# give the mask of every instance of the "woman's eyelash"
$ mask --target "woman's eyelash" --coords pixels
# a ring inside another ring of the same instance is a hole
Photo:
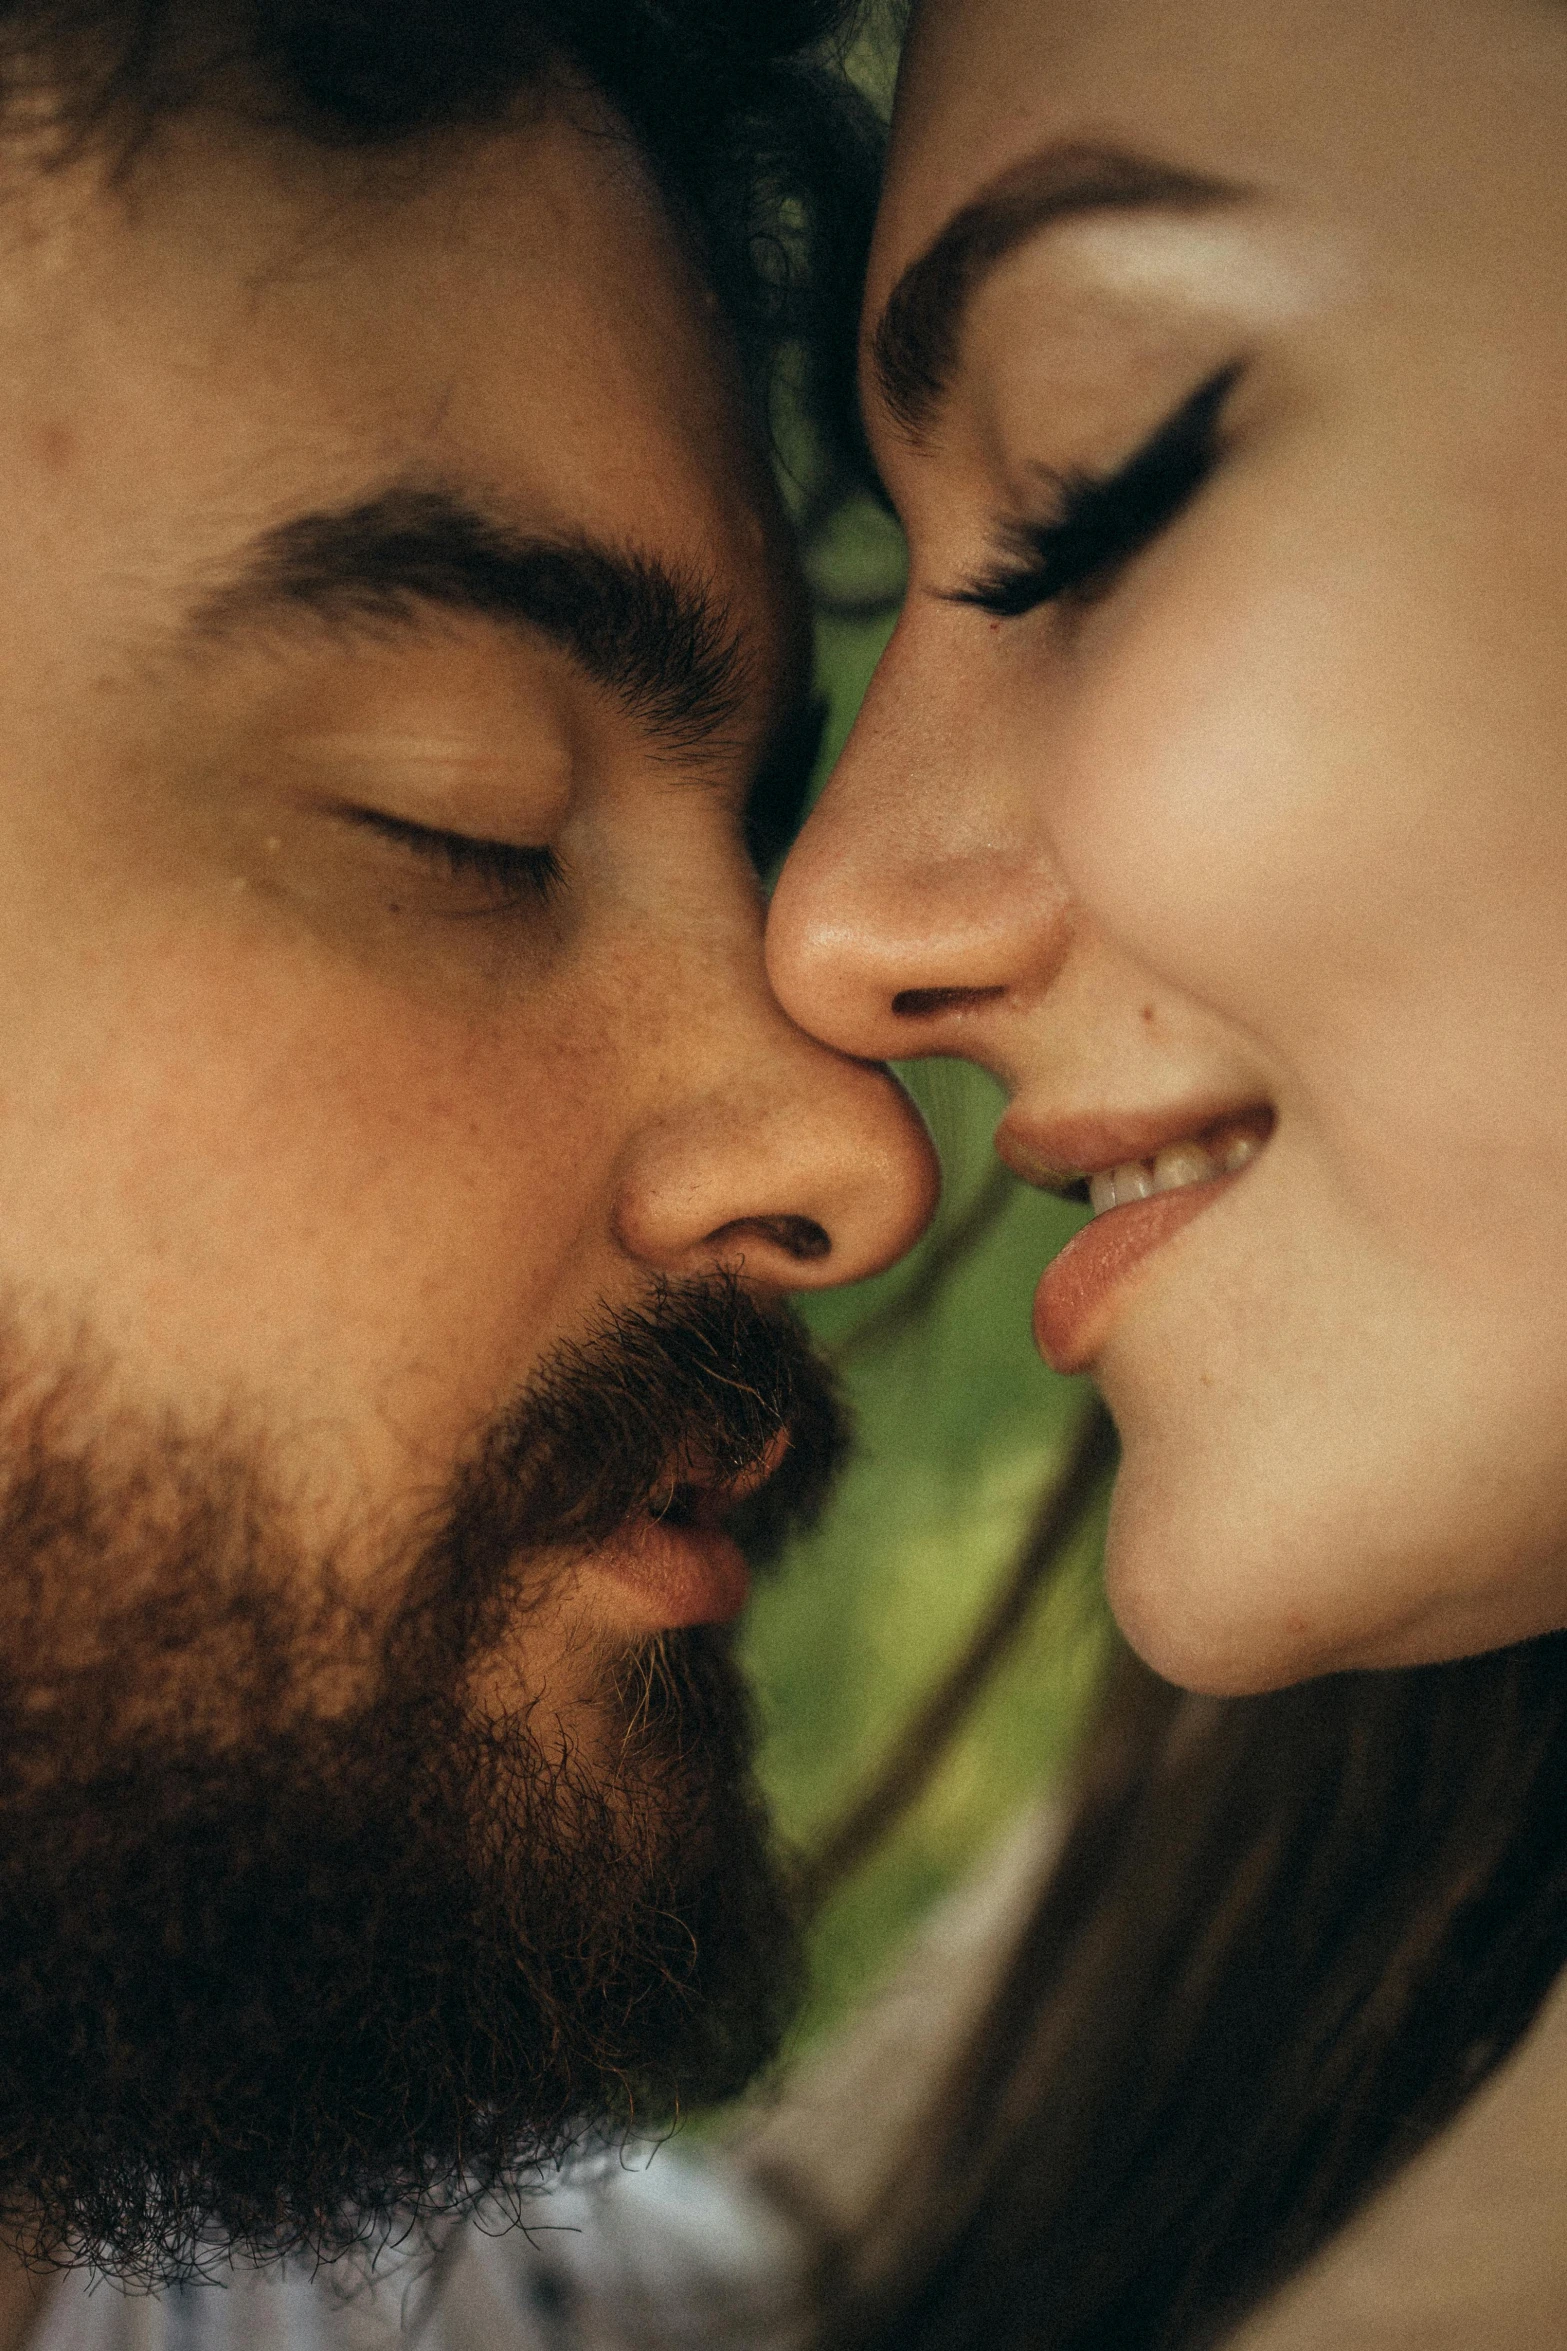
[[[492,885],[498,894],[514,899],[530,897],[546,903],[564,883],[564,870],[554,850],[483,839],[448,830],[427,827],[373,810],[357,809],[350,812],[353,821],[444,867],[453,876],[476,879]]]
[[[1220,456],[1219,426],[1225,402],[1243,370],[1235,363],[1207,381],[1116,472],[1100,477],[1069,475],[1061,485],[1058,515],[1049,523],[1018,526],[1011,534],[1008,557],[952,594],[952,600],[1007,618],[1019,617],[1046,603],[1070,595],[1083,597],[1109,585],[1115,574],[1166,527],[1207,480]]]

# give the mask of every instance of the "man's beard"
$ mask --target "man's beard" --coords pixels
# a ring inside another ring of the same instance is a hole
[[[562,1734],[556,1691],[476,1698],[528,1650],[529,1620],[553,1587],[541,1549],[590,1547],[668,1496],[671,1459],[709,1485],[742,1478],[790,1431],[786,1467],[752,1507],[773,1540],[824,1491],[843,1433],[822,1373],[791,1324],[759,1313],[732,1283],[674,1289],[560,1354],[471,1455],[416,1549],[388,1566],[402,1596],[389,1625],[348,1600],[330,1559],[304,1557],[263,1477],[262,1453],[100,1413],[89,1434],[81,1381],[9,1378],[0,1401],[0,2230],[30,2253],[153,2284],[204,2266],[217,2250],[325,2255],[512,2188],[583,2136],[646,2128],[739,2089],[774,2052],[796,1987],[795,1940],[750,1776],[748,1711],[726,1629],[702,1627],[570,1657],[593,1737]]]

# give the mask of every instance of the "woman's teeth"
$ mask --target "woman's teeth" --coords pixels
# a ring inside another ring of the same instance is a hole
[[[1135,1201],[1237,1173],[1255,1158],[1262,1145],[1258,1135],[1245,1127],[1218,1130],[1204,1141],[1186,1140],[1163,1147],[1151,1160],[1126,1163],[1089,1178],[1089,1201],[1094,1216]]]

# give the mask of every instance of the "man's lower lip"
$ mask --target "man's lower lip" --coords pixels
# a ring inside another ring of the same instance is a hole
[[[648,1518],[621,1532],[596,1555],[596,1563],[614,1579],[651,1632],[731,1619],[742,1611],[749,1595],[749,1570],[737,1542],[718,1528]]]
[[[1239,1175],[1223,1175],[1113,1209],[1095,1218],[1074,1237],[1045,1270],[1036,1293],[1033,1321],[1036,1346],[1054,1371],[1078,1373],[1089,1367],[1104,1341],[1121,1289],[1136,1271],[1163,1244],[1237,1180]]]

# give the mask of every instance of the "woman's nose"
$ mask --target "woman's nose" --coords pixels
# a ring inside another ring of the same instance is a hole
[[[725,1265],[743,1270],[748,1280],[785,1290],[814,1290],[858,1281],[897,1260],[921,1235],[935,1210],[940,1176],[927,1132],[907,1096],[885,1070],[837,1053],[800,1031],[778,1008],[766,986],[758,941],[751,941],[748,973],[728,972],[726,987],[708,991],[707,1002],[723,1009],[709,1024],[681,1023],[678,1072],[628,1144],[616,1184],[614,1222],[620,1244],[649,1268],[668,1277],[695,1276]]]
[[[1006,1077],[1010,1030],[1056,976],[1071,933],[1068,899],[1038,828],[1032,801],[972,737],[959,751],[939,723],[917,725],[918,709],[937,719],[909,679],[900,694],[895,641],[827,788],[792,852],[773,896],[767,930],[768,974],[779,1001],[800,1025],[845,1053],[886,1060],[947,1053],[975,1059]]]

